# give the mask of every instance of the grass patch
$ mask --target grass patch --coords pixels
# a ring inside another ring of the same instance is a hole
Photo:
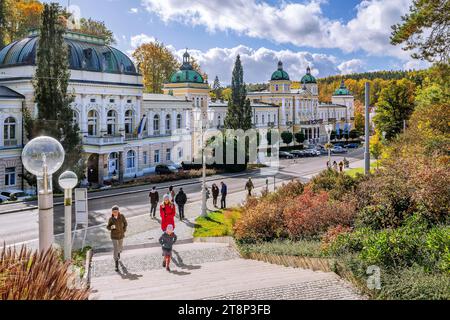
[[[345,173],[353,178],[354,178],[358,175],[356,174],[364,174],[364,167],[361,167],[357,168],[353,168],[345,171]],[[370,171],[372,174],[377,167],[377,162],[375,161],[376,162],[371,162],[370,167]]]
[[[209,213],[206,217],[198,217],[195,222],[194,237],[214,237],[229,236],[233,235],[233,227],[235,223],[240,217],[240,211],[236,209],[230,209],[226,210],[218,210],[218,211]]]
[[[321,250],[321,241],[307,240],[294,241],[288,240],[276,240],[271,242],[264,242],[253,244],[245,244],[239,243],[238,246],[239,249],[243,255],[250,253],[258,253],[275,255],[292,256],[300,256],[318,258],[329,257],[326,253]]]

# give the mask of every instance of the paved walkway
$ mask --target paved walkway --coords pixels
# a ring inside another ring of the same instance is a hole
[[[333,273],[319,272],[303,269],[280,266],[259,261],[242,259],[234,249],[226,244],[214,243],[192,243],[188,244],[179,244],[174,247],[174,259],[171,273],[161,267],[161,249],[156,247],[152,248],[138,249],[123,252],[119,273],[114,272],[110,255],[96,256],[93,263],[94,269],[91,286],[93,290],[90,299],[121,299],[130,300],[145,299],[168,300],[185,299],[189,300],[206,299],[238,299],[242,300],[253,299],[266,299],[270,300],[285,299],[297,300],[302,299],[363,299],[351,286]]]

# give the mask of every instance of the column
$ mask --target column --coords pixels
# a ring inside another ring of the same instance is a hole
[[[295,113],[296,123],[299,124],[300,122],[299,112],[300,106],[300,98],[298,98],[297,100],[296,98],[295,105]]]
[[[79,121],[80,119],[80,131],[82,136],[86,135],[87,133],[87,109],[86,104],[87,106],[86,98],[87,100],[86,95],[82,94],[80,98],[80,116]]]
[[[106,115],[106,111],[105,100],[106,100],[104,95],[101,95],[100,102],[100,112],[99,116],[100,116],[99,122],[100,126],[100,136],[104,136],[107,132],[107,127],[106,120],[107,116]]]
[[[103,185],[104,179],[104,173],[105,155],[103,154],[99,154],[98,157],[98,181],[99,185]]]
[[[285,126],[286,124],[286,117],[285,102],[285,98],[282,98],[282,125]]]
[[[136,98],[135,115],[136,113],[135,121],[133,129],[133,133],[135,128],[136,129],[137,129],[140,123],[141,119],[141,97],[136,97]]]
[[[161,134],[165,134],[166,126],[166,121],[165,116],[166,118],[166,113],[164,112],[159,112],[160,116],[160,132]]]
[[[125,109],[126,97],[121,95],[119,108],[117,115],[117,125],[118,133],[123,136],[124,136],[124,130],[125,132],[124,123],[124,119]]]
[[[191,127],[191,123],[190,112],[191,111],[187,110],[185,112],[185,119],[186,129],[191,131],[191,132],[193,131]]]
[[[149,111],[148,114],[147,125],[148,131],[148,135],[151,136],[153,135],[153,129],[154,131],[153,123],[154,113],[153,111]]]
[[[121,151],[117,154],[119,154],[118,163],[119,161],[119,182],[122,183],[123,183],[124,175],[124,158],[123,151]]]
[[[172,119],[171,117],[172,125],[172,133],[176,132],[177,130],[176,122],[177,114],[178,114],[176,109],[173,109],[172,112]]]

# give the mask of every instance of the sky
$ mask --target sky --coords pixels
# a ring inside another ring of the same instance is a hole
[[[202,70],[207,73],[210,83],[217,74],[222,84],[229,84],[236,54],[240,54],[244,70],[244,81],[248,83],[259,83],[268,82],[280,59],[291,80],[299,80],[305,74],[307,66],[311,67],[312,74],[318,77],[368,71],[410,69],[421,69],[427,67],[426,63],[412,59],[409,52],[402,51],[401,46],[393,46],[388,42],[392,25],[401,21],[401,16],[407,13],[412,0],[224,0],[58,0],[60,4],[79,16],[103,21],[115,34],[117,48],[131,56],[134,49],[143,43],[157,40],[169,47],[180,59],[186,48],[198,61]],[[55,0],[46,0],[43,2],[55,2]]]

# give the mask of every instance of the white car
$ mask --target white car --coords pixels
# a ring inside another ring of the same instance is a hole
[[[0,192],[0,195],[7,198],[10,201],[22,201],[27,200],[30,196],[22,190],[16,189],[7,189],[9,190],[4,190]]]

